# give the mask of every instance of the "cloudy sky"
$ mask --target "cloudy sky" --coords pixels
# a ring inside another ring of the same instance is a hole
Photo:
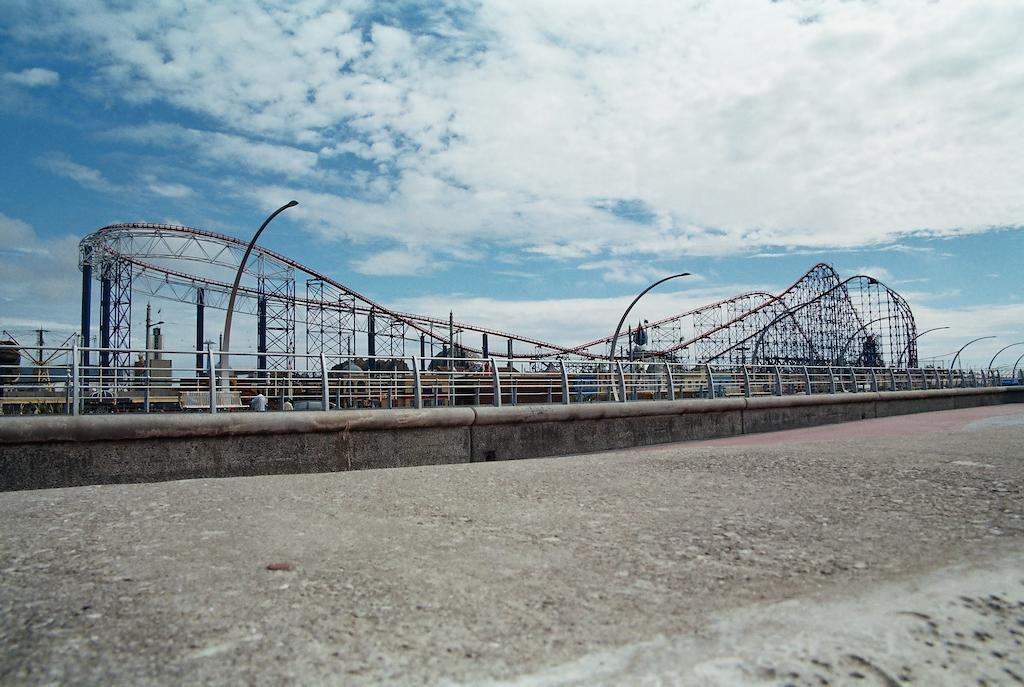
[[[1024,249],[1024,5],[1018,0],[843,2],[796,0],[602,2],[503,0],[490,2],[198,1],[96,2],[8,0],[0,20],[0,132],[4,140],[0,182],[0,325],[23,332],[36,324],[71,333],[78,319],[77,240],[103,225],[123,221],[173,222],[247,238],[269,212],[293,197],[301,203],[274,223],[262,242],[394,308],[485,324],[569,345],[608,333],[631,298],[653,279],[683,270],[695,273],[642,302],[650,319],[751,289],[782,290],[819,260],[833,264],[843,277],[871,273],[906,296],[920,327],[951,326],[921,340],[921,356],[942,355],[977,336],[998,335],[969,349],[983,363],[1001,346],[1024,339],[1021,265]]]

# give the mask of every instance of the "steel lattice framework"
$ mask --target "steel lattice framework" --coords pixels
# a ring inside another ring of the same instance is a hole
[[[460,322],[394,311],[343,285],[324,274],[270,250],[257,246],[246,266],[234,311],[254,315],[259,323],[259,350],[266,353],[266,365],[272,369],[295,351],[296,309],[304,309],[307,319],[307,352],[333,352],[349,334],[365,333],[368,339],[367,352],[379,356],[405,355],[407,344],[422,339],[432,347],[451,347],[449,332],[488,334],[511,342],[515,358],[569,354],[572,349],[531,337]],[[145,223],[111,224],[84,238],[80,245],[80,266],[94,275],[118,275],[109,279],[111,299],[101,300],[101,331],[110,332],[110,348],[127,348],[131,330],[130,313],[131,293],[193,304],[203,303],[204,308],[225,310],[233,279],[247,244],[231,236],[183,226]],[[311,285],[303,296],[296,294],[295,282],[300,279]],[[481,350],[455,341],[458,348],[474,355]],[[123,312],[108,323],[106,317]],[[100,280],[106,294],[108,282]]]
[[[843,280],[830,265],[819,263],[782,293],[748,292],[647,324],[647,343],[632,350],[636,357],[736,364],[881,366],[903,360],[909,367],[917,366],[916,331],[913,314],[903,298],[876,279],[862,274]],[[257,317],[260,367],[286,370],[295,360],[297,312],[304,312],[306,353],[354,354],[358,333],[366,333],[366,353],[383,357],[407,356],[407,344],[415,342],[421,350],[452,349],[475,355],[482,350],[461,343],[460,332],[505,339],[508,351],[516,358],[575,357],[593,360],[619,356],[609,350],[611,335],[576,346],[564,346],[521,335],[451,320],[394,311],[343,285],[324,274],[257,245],[244,273],[234,309]],[[204,308],[225,309],[232,281],[247,244],[233,237],[183,226],[141,223],[104,226],[81,241],[80,264],[83,270],[83,334],[88,335],[88,283],[93,276],[101,282],[101,345],[115,349],[129,349],[132,293],[197,305],[199,328]],[[295,284],[304,282],[305,294],[298,295]]]

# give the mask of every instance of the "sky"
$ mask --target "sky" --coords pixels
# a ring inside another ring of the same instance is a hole
[[[106,224],[129,221],[175,223],[248,238],[270,212],[292,198],[301,204],[277,218],[260,242],[397,310],[458,319],[568,345],[609,334],[625,307],[648,283],[681,270],[693,273],[645,296],[635,314],[653,319],[750,290],[782,291],[817,262],[831,263],[843,277],[869,273],[904,295],[920,330],[948,326],[919,340],[921,357],[946,356],[977,336],[995,336],[965,350],[965,362],[982,365],[1003,346],[1024,340],[1021,264],[1024,244],[1024,4],[1017,0],[844,2],[800,0],[596,2],[529,0],[398,2],[329,1],[133,2],[7,0],[0,22],[0,284],[0,327],[19,332],[45,326],[53,339],[77,329],[79,316],[78,240]],[[190,315],[167,306],[168,329],[184,331]],[[1022,347],[1007,350],[997,363],[1011,364]]]

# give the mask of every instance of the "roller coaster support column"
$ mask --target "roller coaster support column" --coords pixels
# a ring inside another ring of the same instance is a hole
[[[367,319],[367,365],[372,369],[376,354],[376,318],[375,309],[371,306]]]
[[[106,369],[109,364],[110,354],[108,350],[110,348],[111,292],[111,280],[105,269],[101,273],[101,298],[100,302],[101,314],[101,318],[100,345],[101,349],[100,356],[100,367]]]
[[[205,312],[205,291],[201,288],[196,288],[196,360],[197,376],[201,375],[201,371],[204,366],[203,361],[204,332]]]
[[[84,348],[81,352],[82,358],[81,362],[84,367],[88,367],[90,355],[88,349],[90,345],[91,311],[92,256],[92,248],[86,248],[82,258],[81,327],[81,344]]]
[[[221,373],[225,376],[225,387],[230,385],[229,359],[231,326],[235,301],[241,278],[247,261],[260,235],[273,219],[284,210],[298,205],[297,201],[293,200],[274,211],[263,223],[252,238],[240,262],[229,297],[226,311],[220,358]],[[211,377],[211,386],[213,386],[214,379]]]

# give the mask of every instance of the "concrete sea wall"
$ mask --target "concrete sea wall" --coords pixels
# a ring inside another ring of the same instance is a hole
[[[0,423],[0,490],[35,489],[109,483],[129,483],[194,478],[321,472],[542,457],[794,428],[902,414],[1024,401],[1024,388],[1005,387],[897,392],[566,405],[326,412],[188,414],[4,418]]]

